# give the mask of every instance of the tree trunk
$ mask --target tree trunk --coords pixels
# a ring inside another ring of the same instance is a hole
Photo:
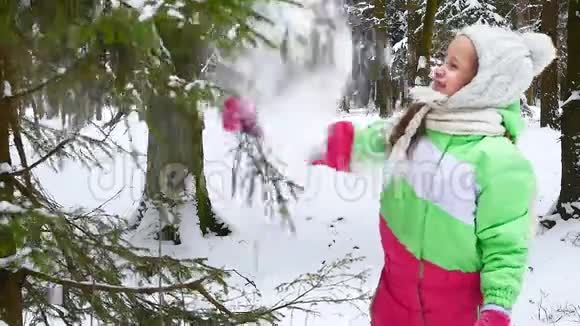
[[[0,268],[0,320],[4,320],[11,326],[20,326],[24,323],[22,319],[23,309],[22,286],[23,276],[21,272],[3,269]],[[10,153],[10,118],[14,108],[14,102],[5,100],[0,95],[0,164],[12,164]],[[5,86],[8,82],[13,88],[15,83],[10,83],[13,79],[9,77],[14,73],[11,68],[9,57],[8,47],[0,43],[0,94],[4,94]],[[13,255],[17,252],[15,240],[11,230],[0,225],[0,258],[8,257]],[[0,174],[0,201],[12,202],[13,198],[13,187],[10,176]]]
[[[353,63],[353,85],[354,91],[353,98],[356,108],[365,107],[369,105],[371,92],[373,84],[371,80],[372,67],[369,63],[372,51],[372,30],[368,30],[360,27],[353,29],[353,42],[354,46]]]
[[[530,22],[529,7],[530,1],[528,0],[517,0],[516,5],[516,28],[521,29],[525,27]]]
[[[201,114],[192,114],[191,120],[191,125],[193,130],[192,137],[193,152],[192,163],[192,170],[195,181],[195,186],[197,206],[197,211],[201,230],[204,235],[212,232],[219,236],[228,236],[231,232],[225,225],[218,220],[212,208],[211,202],[208,194],[204,169],[204,159],[203,142],[202,138],[204,126],[203,117]]]
[[[375,0],[374,15],[379,24],[375,26],[375,48],[374,70],[377,76],[375,84],[375,101],[376,105],[379,109],[379,115],[382,117],[387,117],[393,110],[392,95],[393,91],[392,89],[390,72],[388,64],[385,60],[385,51],[387,50],[388,38],[387,28],[385,19],[386,13],[386,4],[385,0]]]
[[[207,189],[204,170],[203,141],[202,137],[203,123],[201,116],[195,110],[191,111],[183,107],[176,107],[176,103],[169,99],[161,97],[151,106],[148,124],[150,128],[148,150],[148,160],[146,184],[146,190],[147,198],[154,198],[162,192],[166,194],[168,187],[177,190],[183,190],[184,182],[183,178],[188,173],[192,173],[195,184],[195,193],[197,212],[201,230],[204,235],[213,232],[220,236],[227,236],[230,232],[222,223],[218,222],[212,208]],[[178,241],[178,237],[169,230],[159,235],[165,240],[171,240]],[[165,187],[161,189],[161,183],[171,183]]]
[[[11,326],[18,326],[22,325],[23,301],[22,299],[21,286],[23,278],[21,273],[3,269],[0,268],[0,320],[4,320]],[[10,133],[9,126],[9,116],[11,111],[10,102],[6,103],[0,102],[0,164],[5,163],[11,164],[9,145],[9,137]],[[0,258],[12,256],[16,253],[16,244],[12,233],[10,229],[0,227]],[[0,201],[6,201],[11,202],[13,198],[13,189],[9,177],[0,175]],[[3,78],[0,78],[0,83],[4,82]]]
[[[22,283],[24,279],[22,272],[13,272],[8,270],[0,269],[0,292],[2,295],[0,298],[0,320],[4,320],[9,326],[19,326],[23,325],[23,320],[22,316],[23,312]]]
[[[558,100],[559,95],[558,84],[558,64],[557,60],[554,60],[541,75],[541,112],[540,123],[541,127],[549,126],[554,129],[558,129],[558,122],[557,113],[559,105]],[[541,28],[542,32],[550,36],[556,48],[558,43],[557,30],[559,11],[558,1],[550,0],[544,0],[542,14],[542,23]]]
[[[559,18],[558,29],[557,27],[559,41],[558,44],[559,45],[558,52],[561,53],[567,53],[567,32],[566,25],[568,21],[567,17],[568,13],[569,4],[569,0],[562,0],[558,1],[559,5]],[[558,69],[559,73],[559,93],[560,99],[565,99],[568,91],[566,84],[567,60],[564,60],[564,58],[559,58],[558,61],[559,65]]]
[[[416,71],[417,63],[418,34],[416,32],[419,27],[421,23],[419,14],[418,13],[418,0],[407,0],[408,28],[407,34],[408,40],[408,83],[407,87],[411,87],[415,86]],[[407,91],[405,88],[404,92],[406,95]]]
[[[563,114],[561,120],[562,142],[561,140],[562,166],[561,191],[557,208],[558,212],[564,220],[572,218],[580,218],[580,101],[580,68],[580,61],[576,59],[580,57],[580,16],[576,14],[580,11],[580,0],[571,0],[569,4],[569,13],[567,26],[568,36],[567,42],[568,48],[568,55],[567,84],[568,90],[567,95],[568,101],[563,107]]]
[[[185,173],[191,173],[195,183],[195,194],[197,213],[200,222],[200,226],[203,236],[211,232],[219,236],[229,235],[231,231],[222,223],[218,221],[213,211],[206,185],[204,170],[203,141],[202,133],[203,129],[203,120],[197,109],[196,103],[179,104],[173,99],[167,96],[158,96],[151,105],[148,122],[150,129],[148,152],[148,166],[146,182],[146,197],[153,197],[161,192],[160,181],[166,186],[183,186]],[[200,75],[200,68],[206,58],[204,49],[205,45],[199,37],[201,33],[191,28],[174,30],[172,25],[168,25],[158,22],[158,27],[166,47],[171,54],[175,65],[176,74],[180,77],[190,81]],[[191,51],[183,51],[183,44],[191,44]],[[164,231],[159,236],[168,235],[176,240],[170,229],[166,235]],[[173,185],[165,184],[167,181]]]
[[[417,54],[418,60],[416,69],[417,73],[416,84],[426,86],[429,82],[430,66],[429,61],[430,63],[434,22],[435,15],[437,11],[437,0],[427,0],[426,12],[424,17],[421,41],[419,45]]]

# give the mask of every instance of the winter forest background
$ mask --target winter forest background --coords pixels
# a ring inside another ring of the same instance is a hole
[[[215,0],[0,0],[0,325],[236,325],[241,324],[368,325],[368,306],[382,263],[377,230],[377,175],[354,177],[319,167],[306,168],[307,146],[323,138],[328,121],[347,118],[362,124],[398,115],[408,103],[408,88],[429,83],[429,68],[441,61],[455,29],[479,21],[525,31],[542,31],[551,36],[558,49],[558,58],[520,99],[530,129],[520,145],[536,166],[540,187],[537,208],[540,226],[533,245],[527,284],[515,314],[515,325],[574,324],[580,322],[580,300],[577,282],[580,205],[580,2],[576,0],[369,0],[365,1]],[[224,97],[232,93],[252,96],[259,104],[259,119],[265,129],[265,141],[222,131],[218,112]]]

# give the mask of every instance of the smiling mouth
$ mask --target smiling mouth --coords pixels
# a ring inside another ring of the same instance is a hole
[[[444,89],[445,87],[446,86],[442,83],[438,81],[434,81],[433,85],[436,90],[439,89]]]

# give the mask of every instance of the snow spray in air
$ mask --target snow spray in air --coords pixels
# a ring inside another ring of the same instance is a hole
[[[252,100],[257,111],[257,121],[262,130],[264,147],[276,156],[270,161],[288,178],[301,186],[307,183],[307,163],[312,151],[324,141],[328,125],[337,118],[339,105],[351,76],[353,46],[351,30],[348,24],[342,0],[301,0],[298,5],[280,2],[258,2],[254,9],[272,21],[274,25],[262,22],[254,24],[255,29],[279,47],[273,48],[263,44],[243,49],[233,56],[221,61],[216,69],[215,80],[221,87],[234,94]],[[253,244],[255,269],[258,270],[258,244],[256,239]]]
[[[264,44],[249,48],[242,49],[235,57],[224,59],[217,71],[217,80],[220,85],[235,94],[251,99],[255,104],[258,116],[258,123],[262,128],[264,145],[273,150],[278,162],[283,162],[283,170],[299,184],[304,184],[305,161],[309,158],[312,148],[324,140],[328,124],[337,118],[338,107],[351,76],[352,58],[352,46],[351,31],[348,25],[342,0],[301,0],[299,6],[286,3],[258,3],[256,10],[273,21],[274,25],[261,22],[254,25],[257,31],[280,47],[272,48]]]

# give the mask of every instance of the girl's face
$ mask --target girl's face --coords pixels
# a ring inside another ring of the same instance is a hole
[[[438,67],[434,69],[434,76],[432,86],[433,89],[450,97],[471,81],[475,76],[477,72],[477,58],[476,51],[470,39],[464,36],[458,36],[449,45],[446,58],[444,65]]]

